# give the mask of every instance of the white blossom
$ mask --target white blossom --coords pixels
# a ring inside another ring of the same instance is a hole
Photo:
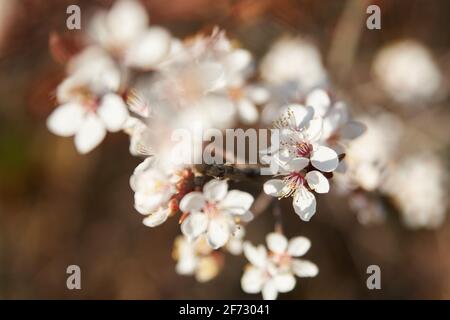
[[[247,293],[255,294],[261,292],[264,299],[269,300],[277,299],[278,293],[285,293],[293,290],[296,284],[296,277],[315,277],[318,273],[318,267],[313,263],[307,260],[298,259],[308,251],[311,245],[309,239],[300,236],[293,238],[289,241],[281,234],[277,233],[271,233],[267,235],[266,240],[269,251],[262,245],[256,247],[248,242],[244,243],[244,254],[251,264],[247,266],[241,279],[241,287]]]
[[[81,58],[73,64],[69,76],[57,87],[57,97],[60,104],[47,119],[47,126],[52,133],[66,137],[75,136],[75,146],[80,153],[87,153],[96,147],[104,138],[107,131],[114,132],[121,130],[129,116],[126,104],[118,93],[120,86],[120,74],[113,61],[106,56],[102,55],[95,49],[98,60],[88,60]]]
[[[393,44],[381,49],[381,50],[376,56],[372,66],[373,72],[377,81],[384,90],[395,100],[401,103],[412,105],[416,105],[425,102],[435,101],[441,97],[444,92],[442,91],[443,79],[442,75],[439,69],[428,50],[421,43],[411,40],[405,40]]]
[[[184,220],[181,225],[181,229],[184,235],[192,241],[196,239],[201,235],[206,234],[210,246],[215,249],[219,248],[225,245],[235,231],[236,227],[236,221],[250,214],[249,210],[254,200],[253,196],[246,192],[235,190],[228,191],[228,183],[223,180],[212,180],[204,185],[203,192],[194,191],[185,195],[180,202],[180,210],[185,213],[190,213]]]

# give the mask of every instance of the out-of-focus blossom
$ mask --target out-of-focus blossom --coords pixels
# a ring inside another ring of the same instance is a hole
[[[174,259],[177,261],[176,268],[176,273],[183,275],[195,275],[196,280],[200,282],[206,282],[211,280],[216,277],[221,269],[223,260],[222,253],[215,251],[209,246],[205,237],[204,236],[200,237],[194,241],[190,241],[184,236],[178,236],[175,240],[174,244],[173,255]]]
[[[111,59],[95,50],[82,53],[69,69],[70,75],[57,87],[57,99],[61,105],[47,118],[47,126],[52,133],[66,137],[75,135],[75,146],[80,153],[87,153],[96,147],[104,138],[107,131],[114,132],[122,129],[129,116],[126,104],[118,93],[121,82],[120,73]],[[92,55],[94,51],[99,60],[89,60],[85,58],[87,54]]]
[[[214,250],[225,245],[235,231],[236,227],[236,222],[250,214],[249,210],[254,200],[253,196],[246,192],[235,190],[228,191],[228,183],[223,180],[212,180],[204,185],[203,192],[192,192],[185,195],[180,202],[180,210],[184,213],[188,215],[181,224],[181,229],[184,235],[193,241],[205,233],[209,244]]]
[[[288,292],[293,290],[296,284],[296,279],[294,275],[298,277],[315,277],[318,273],[318,267],[312,262],[297,258],[304,255],[309,249],[311,245],[309,239],[302,237],[298,237],[292,238],[289,242],[282,234],[276,233],[270,233],[266,238],[269,253],[262,244],[256,247],[248,242],[244,243],[244,254],[251,264],[247,266],[241,279],[241,287],[247,293],[255,294],[261,292],[264,300],[272,300],[277,298],[278,294]]]
[[[238,255],[242,254],[243,250],[243,246],[245,234],[245,230],[244,226],[240,225],[238,226],[237,226],[234,233],[230,238],[226,245],[226,247],[227,251],[234,255]]]
[[[329,182],[322,172],[332,172],[338,167],[339,161],[337,153],[332,149],[324,145],[320,141],[322,131],[323,119],[319,116],[315,116],[315,110],[311,107],[306,107],[299,105],[290,105],[283,115],[275,124],[280,137],[279,149],[271,150],[268,161],[277,171],[273,174],[286,176],[282,179],[271,179],[264,184],[264,192],[272,196],[280,197],[288,197],[293,196],[293,208],[303,221],[309,221],[316,210],[316,203],[315,196],[310,190],[320,193],[327,193],[329,189]]]
[[[446,172],[445,168],[438,158],[432,154],[425,154],[408,157],[402,161],[387,175],[386,180],[381,189],[392,198],[402,214],[402,218],[406,225],[412,228],[434,228],[440,226],[444,220],[448,202],[446,189]]]
[[[442,95],[442,75],[439,69],[428,50],[420,43],[411,40],[405,40],[391,45],[384,48],[377,54],[373,64],[373,72],[380,86],[395,100],[401,103],[411,105],[438,100]]]
[[[298,38],[284,37],[277,41],[271,48],[262,61],[260,68],[261,77],[266,81],[275,85],[283,87],[291,87],[291,92],[299,91],[306,92],[325,83],[327,77],[326,72],[322,64],[322,60],[319,50],[312,44],[302,39]]]
[[[176,184],[181,178],[173,172],[169,172],[158,166],[155,158],[149,157],[136,167],[133,174],[130,179],[130,185],[134,193],[135,210],[147,217],[143,220],[144,225],[151,227],[157,226],[165,222],[173,210],[169,202],[176,193]]]
[[[167,57],[170,52],[170,47],[172,42],[170,34],[165,28],[153,26],[148,28],[149,18],[146,11],[138,1],[132,0],[121,0],[116,2],[110,10],[97,12],[94,16],[89,26],[89,32],[94,42],[100,45],[126,65],[132,67],[144,69],[150,69],[155,67]]]
[[[367,191],[374,191],[379,187],[385,174],[387,168],[396,158],[396,153],[402,131],[402,124],[400,120],[391,114],[384,113],[377,116],[369,117],[361,117],[357,119],[367,127],[366,133],[351,142],[346,150],[346,173],[335,177],[341,188],[346,189],[355,189],[359,187]]]

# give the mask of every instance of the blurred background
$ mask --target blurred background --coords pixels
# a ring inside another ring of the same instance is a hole
[[[140,215],[133,209],[133,194],[129,186],[129,177],[140,160],[128,154],[128,136],[121,134],[110,134],[99,148],[85,156],[77,154],[72,140],[54,136],[46,128],[45,120],[55,106],[54,90],[64,76],[64,66],[55,60],[49,47],[50,34],[60,34],[60,39],[77,39],[82,31],[68,31],[65,26],[67,5],[78,4],[81,8],[83,21],[94,8],[111,6],[112,1],[0,0],[0,299],[252,299],[260,296],[243,294],[239,283],[245,258],[227,255],[224,268],[217,278],[205,284],[197,283],[194,278],[177,275],[171,255],[173,240],[180,230],[175,220],[153,229],[142,226]],[[151,23],[166,26],[174,35],[182,38],[215,25],[225,29],[229,35],[260,59],[281,35],[301,36],[317,46],[336,92],[349,102],[354,114],[378,114],[389,112],[402,122],[408,133],[400,146],[422,155],[432,152],[441,159],[444,167],[442,175],[448,176],[450,145],[450,100],[445,93],[450,79],[450,2],[446,0],[381,0],[375,1],[353,0],[258,0],[214,0],[148,0],[143,2],[149,11]],[[408,229],[397,211],[389,205],[382,223],[362,224],[350,206],[348,199],[337,194],[319,198],[318,212],[311,223],[303,223],[293,214],[290,200],[282,201],[285,218],[285,232],[289,237],[299,234],[309,237],[313,245],[306,258],[319,265],[320,272],[317,278],[300,280],[295,290],[280,297],[287,299],[450,299],[450,222],[447,217],[439,227],[430,229]],[[414,40],[427,49],[441,75],[440,92],[418,103],[397,97],[384,88],[374,65],[378,52],[389,45],[405,39]],[[249,239],[254,243],[263,243],[265,235],[273,229],[273,215],[267,214],[258,217],[247,229]],[[80,265],[82,274],[82,290],[67,290],[66,285],[66,267],[72,264]],[[365,25],[367,7],[370,3],[381,7],[381,30],[368,30]],[[371,290],[366,288],[367,267],[373,264],[380,265],[382,290]],[[256,196],[258,192],[249,186],[248,190]],[[425,191],[416,197],[428,197]]]

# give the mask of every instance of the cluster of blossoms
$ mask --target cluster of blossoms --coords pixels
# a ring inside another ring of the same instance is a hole
[[[130,185],[134,193],[134,207],[143,217],[144,226],[156,227],[176,216],[182,233],[175,241],[173,253],[177,272],[184,275],[193,275],[201,282],[212,280],[224,266],[225,252],[237,255],[244,253],[252,265],[246,268],[241,281],[242,289],[248,293],[262,293],[264,299],[275,299],[279,293],[293,291],[297,277],[316,277],[319,268],[310,261],[298,259],[310,249],[310,240],[297,236],[289,241],[281,233],[270,233],[267,237],[268,252],[263,246],[255,247],[245,241],[246,227],[258,213],[251,213],[255,198],[251,193],[230,188],[233,178],[211,174],[195,165],[203,154],[202,148],[196,148],[196,141],[174,145],[172,133],[180,128],[190,133],[202,128],[228,129],[243,125],[247,126],[274,123],[270,148],[262,151],[262,168],[272,175],[261,187],[266,194],[279,198],[293,197],[293,210],[304,221],[309,221],[316,211],[316,195],[330,192],[330,180],[337,174],[338,186],[371,185],[358,179],[379,180],[382,174],[380,166],[387,165],[383,152],[377,153],[374,142],[367,149],[364,142],[358,147],[366,127],[360,122],[353,120],[345,103],[336,99],[329,91],[326,74],[318,50],[311,44],[298,38],[284,38],[277,42],[263,59],[258,71],[250,51],[237,47],[220,29],[214,29],[209,36],[198,35],[184,40],[177,39],[162,27],[149,25],[149,16],[137,0],[119,0],[110,10],[97,12],[89,25],[85,48],[71,57],[67,65],[67,76],[57,88],[56,95],[59,105],[47,119],[49,131],[61,136],[74,136],[76,149],[81,153],[89,153],[102,142],[107,132],[123,131],[130,136],[130,154],[146,158],[136,168],[130,179]],[[411,193],[396,197],[401,203]],[[367,156],[357,148],[373,152]]]

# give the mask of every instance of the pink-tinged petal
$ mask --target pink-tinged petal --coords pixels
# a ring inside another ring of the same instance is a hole
[[[334,150],[328,147],[322,146],[317,146],[313,152],[311,156],[311,162],[314,167],[321,171],[326,172],[330,172],[334,171],[337,167],[339,163],[338,155]]]
[[[200,192],[194,191],[196,192],[191,192],[185,195],[180,202],[179,207],[182,212],[186,212],[199,211],[203,208],[206,202],[204,195]]]
[[[206,199],[211,202],[217,202],[223,199],[224,199],[227,194],[228,188],[228,184],[226,180],[222,180],[214,179],[206,183],[203,188],[203,193]]]
[[[231,226],[230,220],[222,217],[218,217],[210,219],[207,231],[207,236],[209,245],[214,249],[217,249],[225,245],[228,241],[231,235],[232,229],[231,231],[232,224]]]
[[[82,124],[85,111],[81,105],[73,103],[68,103],[60,106],[51,113],[47,120],[47,126],[50,131],[54,134],[65,137],[72,136],[78,131]]]
[[[89,152],[101,143],[104,138],[106,134],[106,130],[104,125],[98,116],[92,113],[88,113],[90,114],[86,115],[81,126],[75,136],[75,144],[76,148],[80,153],[84,154]]]
[[[231,214],[236,215],[244,215],[250,208],[254,201],[254,197],[249,193],[237,190],[230,190],[227,194],[225,198],[220,202],[220,208],[226,211]]]
[[[251,264],[258,267],[263,268],[264,268],[267,262],[267,252],[266,248],[262,245],[260,245],[257,247],[253,246],[250,242],[247,241],[243,243],[244,254]]]
[[[100,107],[98,108],[97,113],[104,123],[106,127],[110,132],[114,132],[118,131],[124,127],[124,125],[129,117],[129,115],[126,104],[121,97],[116,94],[110,93],[105,95],[102,99]]]
[[[317,266],[313,263],[309,261],[305,260],[298,259],[294,259],[292,262],[292,270],[296,276],[301,277],[314,277],[318,274],[319,270]]]
[[[264,271],[262,269],[255,267],[251,266],[246,269],[241,279],[241,286],[243,291],[250,294],[255,294],[261,292],[263,286],[265,281]]]
[[[320,89],[316,89],[309,94],[308,95],[306,99],[306,105],[314,108],[316,114],[322,117],[326,114],[330,106],[331,101],[329,95],[324,90]]]
[[[167,209],[161,209],[149,215],[145,218],[143,220],[143,224],[146,226],[151,227],[155,227],[160,225],[166,221],[169,215],[169,210]]]
[[[274,300],[277,298],[278,294],[278,293],[275,282],[273,279],[269,279],[264,285],[262,289],[262,295],[264,300]]]
[[[293,206],[295,211],[303,221],[309,221],[315,213],[316,209],[316,200],[314,195],[305,188],[300,188],[296,193],[293,200]]]
[[[320,172],[315,170],[308,172],[305,177],[306,180],[310,188],[314,190],[315,192],[320,193],[325,193],[329,192],[330,187],[328,179]]]
[[[202,234],[206,232],[208,225],[208,218],[206,214],[198,212],[190,214],[183,222],[181,225],[181,230],[183,234],[187,237],[190,242],[198,238]]]
[[[271,179],[264,183],[263,189],[266,194],[272,196],[277,197],[281,196],[286,185],[284,181],[279,179]]]
[[[276,288],[278,292],[283,293],[289,292],[293,290],[296,284],[296,280],[294,276],[290,273],[284,273],[282,274],[278,274],[274,276],[273,280]]]
[[[288,244],[286,237],[279,233],[272,232],[267,235],[266,239],[267,245],[270,251],[277,253],[283,253],[286,251]]]
[[[299,236],[291,239],[289,242],[287,251],[290,256],[297,257],[302,256],[310,249],[311,245],[311,243],[309,239],[305,237]]]
[[[127,52],[125,59],[125,63],[130,66],[133,67],[145,69],[150,69],[167,57],[170,51],[171,41],[171,37],[169,33],[166,29],[159,27],[151,27],[135,40]]]

